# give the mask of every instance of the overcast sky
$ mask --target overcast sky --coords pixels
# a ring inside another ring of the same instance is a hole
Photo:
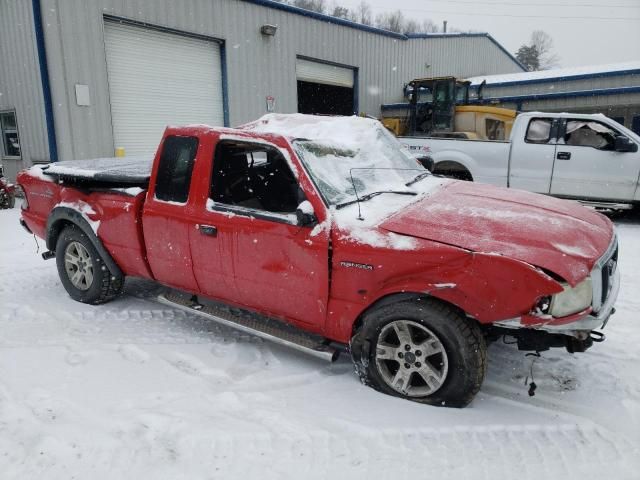
[[[482,1],[464,0],[368,0],[375,14],[400,9],[406,17],[418,20],[429,18],[440,24],[447,19],[449,27],[490,33],[495,39],[513,53],[524,43],[528,42],[531,32],[537,29],[545,30],[553,38],[556,52],[560,57],[560,67],[567,67],[613,63],[640,60],[640,0],[486,0]],[[339,0],[335,3],[352,8],[359,4],[361,0]]]

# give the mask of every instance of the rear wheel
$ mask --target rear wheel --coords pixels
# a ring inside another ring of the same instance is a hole
[[[351,345],[352,355],[358,374],[364,383],[382,392],[414,401],[440,406],[463,407],[469,404],[479,390],[485,375],[486,363],[486,345],[482,333],[477,325],[454,308],[434,299],[423,298],[386,305],[365,314],[362,326],[354,336]]]
[[[96,304],[104,303],[111,300],[121,292],[124,280],[122,275],[111,272],[85,233],[75,226],[67,227],[61,232],[56,244],[56,260],[59,276],[68,294],[75,300],[83,303]]]

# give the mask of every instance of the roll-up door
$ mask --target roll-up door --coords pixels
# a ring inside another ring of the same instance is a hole
[[[114,148],[123,147],[127,155],[154,153],[167,125],[201,124],[224,125],[221,47],[218,42],[109,21],[105,21],[104,31],[114,142]]]
[[[298,101],[298,112],[308,114],[343,115],[351,115],[357,112],[357,97],[355,93],[356,75],[356,69],[329,64],[304,58],[296,58],[297,95]]]
[[[298,81],[302,81],[342,87],[353,88],[354,84],[354,70],[350,68],[342,67],[324,63],[298,58],[296,62],[296,75]]]

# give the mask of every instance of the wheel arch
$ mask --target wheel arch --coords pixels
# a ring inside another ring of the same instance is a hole
[[[467,316],[465,311],[457,305],[449,301],[440,298],[429,293],[421,292],[412,292],[403,291],[399,292],[389,293],[377,299],[365,308],[356,318],[352,325],[351,337],[361,328],[365,318],[368,313],[374,310],[391,304],[396,303],[414,300],[427,299],[433,300],[446,305],[454,309],[463,315]]]
[[[62,231],[69,226],[73,226],[81,230],[87,237],[103,259],[109,270],[115,274],[125,276],[122,271],[89,224],[79,211],[63,206],[54,208],[47,219],[46,234],[46,245],[49,250],[55,251],[58,239]]]
[[[470,181],[474,181],[473,176],[469,168],[462,163],[458,161],[454,160],[443,160],[435,163],[433,170],[434,174],[439,175],[437,174],[448,176],[453,173],[453,178]]]

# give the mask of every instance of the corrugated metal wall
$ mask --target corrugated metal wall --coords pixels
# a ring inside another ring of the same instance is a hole
[[[484,89],[483,94],[486,97],[540,94],[569,92],[586,91],[599,89],[625,87],[635,87],[640,86],[640,74],[625,74],[620,76],[614,75],[608,76],[574,80],[564,80],[540,82],[536,82],[513,85],[487,84]]]
[[[21,143],[22,161],[2,159],[7,176],[13,179],[23,164],[29,165],[35,161],[46,161],[49,156],[46,128],[45,113],[34,28],[31,1],[0,1],[0,110],[15,110],[18,123],[18,131]]]
[[[640,115],[640,93],[636,92],[640,84],[640,74],[632,73],[619,74],[621,75],[609,74],[605,76],[589,78],[549,80],[511,84],[487,84],[482,92],[485,99],[495,99],[497,105],[525,111],[572,112],[581,113],[603,113],[609,116],[623,117],[625,127],[631,128],[634,117]],[[599,92],[622,87],[635,87],[635,91],[624,93],[603,94]],[[568,94],[549,98],[530,98],[531,95],[555,95],[563,93]],[[519,102],[511,97],[522,97]],[[582,94],[594,90],[595,94]]]
[[[104,47],[103,15],[109,15],[222,39],[225,43],[230,117],[230,125],[237,125],[256,118],[266,113],[266,96],[275,96],[277,112],[295,112],[297,108],[295,60],[298,55],[334,62],[358,68],[359,111],[378,116],[380,104],[402,100],[401,86],[414,77],[451,74],[462,77],[484,74],[508,73],[521,71],[517,64],[487,37],[459,37],[405,40],[321,21],[239,0],[45,0],[41,0],[59,154],[60,160],[113,155],[113,138]],[[88,107],[76,106],[74,85],[79,83],[89,85],[92,105]],[[279,25],[274,38],[260,35],[260,26],[267,23]],[[22,5],[30,4],[30,0],[14,0]],[[24,34],[33,35],[32,25]]]

